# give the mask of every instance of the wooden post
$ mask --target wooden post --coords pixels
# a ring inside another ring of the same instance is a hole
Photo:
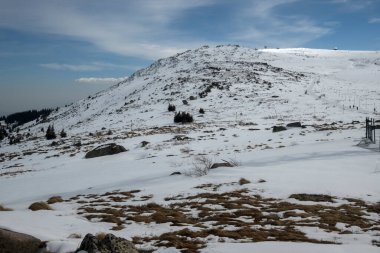
[[[373,142],[376,143],[376,133],[375,135],[376,131],[375,121],[376,120],[372,119],[372,123],[373,133]]]

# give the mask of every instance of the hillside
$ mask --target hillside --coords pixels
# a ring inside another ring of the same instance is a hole
[[[200,107],[209,112],[206,119],[197,119],[198,123],[236,120],[238,115],[239,120],[256,122],[269,117],[286,121],[301,120],[311,122],[316,118],[326,121],[348,120],[373,113],[374,109],[380,110],[378,82],[379,52],[360,52],[302,49],[278,49],[257,50],[234,46],[204,47],[164,59],[159,60],[147,68],[136,72],[131,77],[109,89],[66,107],[51,115],[49,123],[54,123],[57,128],[69,128],[74,132],[84,131],[97,130],[102,127],[111,128],[124,128],[132,124],[139,128],[172,124],[172,119],[166,111],[169,102],[175,104],[178,110],[184,110],[196,114]],[[359,107],[357,113],[350,111],[351,106]],[[187,100],[190,106],[184,106],[181,100]],[[195,101],[189,101],[190,96],[196,97]],[[219,114],[223,110],[223,119]],[[343,116],[346,111],[347,117]]]
[[[258,50],[236,46],[204,46],[156,62],[113,87],[55,111],[44,121],[26,123],[20,130],[21,142],[10,146],[6,137],[0,144],[0,205],[13,211],[0,211],[0,227],[30,234],[47,241],[49,251],[62,253],[74,251],[86,233],[111,232],[131,240],[141,249],[157,252],[231,252],[237,249],[241,252],[378,252],[380,241],[379,233],[380,225],[380,160],[378,150],[357,146],[365,135],[364,122],[366,117],[380,118],[380,52],[341,51],[308,49],[270,49]],[[118,143],[129,151],[113,155],[84,160],[85,153],[104,143]],[[188,124],[173,123],[174,112],[167,111],[169,103],[175,105],[177,110],[192,113],[195,122]],[[27,208],[34,202],[47,200],[53,196],[60,196],[63,200],[51,204],[52,210],[31,211]],[[63,128],[69,137],[46,140],[44,131],[51,123],[58,133]],[[198,169],[217,163],[227,163],[234,166],[211,169],[201,176]],[[273,126],[284,126],[287,130],[274,132]],[[298,122],[292,128],[286,125]]]

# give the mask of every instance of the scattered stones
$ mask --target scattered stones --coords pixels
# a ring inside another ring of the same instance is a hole
[[[11,230],[0,229],[0,252],[5,253],[35,253],[42,249],[46,247],[46,244],[40,240],[32,236],[26,234],[10,231]]]
[[[123,146],[115,144],[116,143],[109,143],[111,144],[106,144],[99,146],[92,150],[88,152],[85,156],[86,159],[93,158],[103,156],[112,155],[127,151]]]
[[[123,238],[117,237],[112,234],[106,234],[103,238],[99,238],[99,239],[95,236],[91,234],[87,234],[84,238],[79,248],[75,252],[85,251],[88,253],[110,253],[108,252],[117,253],[139,253],[131,242]]]

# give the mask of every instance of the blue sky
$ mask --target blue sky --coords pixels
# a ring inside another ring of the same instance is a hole
[[[199,47],[203,45],[234,44],[251,47],[293,47],[334,48],[353,50],[380,50],[380,0],[173,0],[32,0],[0,0],[0,115],[28,109],[61,106],[77,100],[102,89],[160,58],[169,56],[185,50]]]

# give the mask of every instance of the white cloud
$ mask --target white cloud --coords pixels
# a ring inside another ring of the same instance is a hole
[[[364,9],[369,7],[374,2],[371,0],[333,0],[329,3],[335,4],[339,4],[343,6],[344,10],[351,12],[356,12]]]
[[[57,70],[61,70],[80,71],[97,71],[102,69],[98,67],[93,65],[77,65],[65,64],[51,63],[48,63],[44,64],[40,64],[41,67]]]
[[[36,0],[32,1],[18,0],[2,0],[0,11],[0,27],[39,33],[55,34],[67,36],[91,43],[103,50],[127,56],[134,56],[152,59],[169,56],[190,47],[198,46],[198,42],[184,42],[178,39],[180,31],[175,31],[169,27],[174,22],[187,10],[211,4],[217,0],[195,0],[191,1],[185,0],[150,0],[128,1],[121,0],[105,1],[58,1]]]
[[[120,78],[106,77],[101,78],[99,77],[83,77],[81,78],[75,80],[75,81],[82,84],[102,84],[107,85],[116,84],[128,78],[126,77],[118,77]]]
[[[39,64],[39,66],[50,69],[57,70],[81,71],[98,71],[108,69],[125,69],[136,70],[142,68],[137,66],[124,65],[120,65],[102,62],[92,62],[94,63],[86,64],[71,64],[51,63]]]
[[[251,5],[243,11],[241,18],[245,20],[239,30],[232,35],[236,40],[258,45],[265,45],[277,47],[296,47],[326,35],[332,32],[332,26],[323,25],[319,25],[309,18],[304,16],[294,15],[288,16],[280,15],[276,12],[277,8],[287,5],[295,4],[301,0],[274,0],[260,1],[256,0],[251,2]]]
[[[121,55],[152,59],[170,56],[176,53],[205,44],[216,44],[214,42],[199,36],[195,36],[186,30],[180,30],[175,26],[187,15],[189,10],[220,4],[233,4],[228,0],[144,0],[135,1],[115,0],[111,1],[95,0],[58,1],[48,0],[36,0],[32,1],[18,0],[1,0],[0,17],[0,27],[36,33],[54,34],[66,36],[93,44],[103,50]],[[230,30],[235,33],[217,34],[217,38],[224,38],[224,42],[254,45],[264,44],[280,46],[297,46],[330,33],[332,29],[325,25],[320,25],[305,16],[279,16],[276,12],[279,7],[296,3],[301,0],[244,0],[236,2],[231,10],[236,18],[229,20]],[[58,69],[98,69],[98,66],[69,66],[45,64],[43,66]]]
[[[372,18],[368,20],[368,24],[369,23],[371,24],[380,23],[380,18]]]

